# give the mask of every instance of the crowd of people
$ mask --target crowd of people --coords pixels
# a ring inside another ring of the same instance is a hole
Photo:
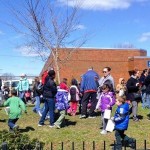
[[[114,126],[116,141],[115,150],[121,150],[124,143],[134,148],[135,146],[135,139],[131,138],[124,134],[125,130],[127,130],[129,122],[129,116],[132,115],[133,121],[137,122],[139,121],[138,114],[138,103],[142,101],[142,108],[150,108],[150,72],[148,69],[144,69],[142,73],[137,69],[135,69],[129,72],[130,77],[126,82],[123,76],[119,80],[115,87],[114,78],[111,75],[111,67],[103,67],[103,75],[101,78],[98,73],[91,67],[81,76],[81,80],[79,83],[74,77],[71,81],[71,84],[68,84],[68,81],[65,77],[60,84],[56,86],[55,78],[56,74],[53,68],[44,72],[40,82],[40,77],[35,77],[35,79],[32,91],[33,91],[33,96],[35,99],[35,105],[33,108],[33,112],[38,113],[40,117],[38,124],[39,128],[45,125],[44,123],[46,119],[49,119],[50,125],[51,128],[55,127],[60,129],[65,123],[65,118],[66,114],[73,116],[80,114],[80,119],[92,118],[96,117],[98,110],[101,114],[101,119],[102,124],[100,125],[102,129],[101,134],[108,134],[106,128],[108,121],[104,116],[106,110],[112,110],[112,109],[116,103],[117,107],[114,117],[110,117],[115,123],[115,128]],[[16,123],[20,116],[20,109],[26,112],[26,107],[25,94],[29,89],[29,83],[27,79],[25,74],[22,74],[19,83],[17,87],[11,91],[12,96],[5,101],[4,106],[10,106],[9,114],[9,118],[8,125],[11,131],[19,127],[16,124]],[[44,104],[41,109],[41,100]],[[18,94],[19,98],[17,98],[17,90]],[[56,115],[56,109],[57,111],[57,118]]]

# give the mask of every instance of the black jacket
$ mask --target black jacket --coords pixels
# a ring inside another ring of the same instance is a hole
[[[43,93],[43,98],[54,98],[57,92],[57,88],[56,84],[52,78],[48,76],[46,79],[44,86]]]
[[[139,90],[139,86],[136,86],[137,83],[139,83],[138,79],[136,79],[131,76],[128,80],[127,82],[127,86],[126,84],[128,92],[127,95],[127,100],[135,101],[133,100],[135,100],[134,97],[133,93],[137,93]]]
[[[146,94],[150,94],[150,75],[148,75],[145,79],[144,83],[146,87]]]
[[[38,87],[40,83],[41,82],[36,82],[33,87],[33,97],[38,96],[42,95],[38,92]]]

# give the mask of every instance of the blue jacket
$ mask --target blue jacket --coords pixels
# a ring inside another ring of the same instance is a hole
[[[80,88],[81,92],[95,91],[96,93],[98,86],[96,80],[96,78],[99,79],[99,75],[94,71],[92,70],[88,70],[82,77],[81,86],[81,90]]]
[[[69,108],[68,97],[68,91],[62,89],[58,89],[56,96],[56,102],[55,106],[57,110],[67,110]]]
[[[115,124],[115,129],[122,130],[127,130],[129,122],[129,104],[127,103],[125,103],[119,106],[118,107],[116,110],[114,118]]]
[[[28,91],[29,89],[29,82],[27,78],[22,78],[24,79],[21,78],[16,88],[14,89],[21,91]]]

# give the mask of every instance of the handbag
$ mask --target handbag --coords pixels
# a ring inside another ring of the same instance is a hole
[[[141,93],[137,92],[138,93],[133,93],[134,99],[135,100],[139,100],[139,102],[142,98]]]
[[[105,109],[104,114],[104,118],[106,119],[110,119],[111,115],[111,110],[107,109]]]
[[[115,124],[113,120],[109,119],[106,126],[106,131],[112,132],[114,130]]]

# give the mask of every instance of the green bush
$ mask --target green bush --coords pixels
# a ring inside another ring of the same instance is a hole
[[[44,143],[41,142],[37,139],[33,139],[31,140],[28,135],[24,134],[26,135],[21,134],[19,131],[17,131],[13,133],[8,132],[7,130],[2,130],[4,131],[0,131],[0,140],[1,146],[0,144],[0,149],[2,149],[2,145],[4,142],[7,143],[7,146],[9,150],[39,150],[43,149]]]

